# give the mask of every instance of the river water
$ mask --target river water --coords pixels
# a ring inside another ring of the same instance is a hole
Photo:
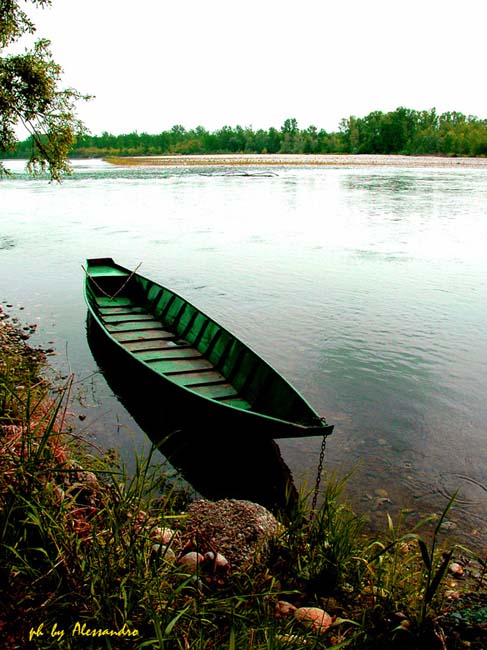
[[[356,468],[348,486],[353,505],[380,527],[389,513],[406,508],[412,521],[441,510],[454,490],[460,490],[450,528],[479,543],[487,534],[487,254],[487,169],[367,167],[271,167],[267,176],[242,176],[221,168],[115,167],[99,161],[76,162],[74,175],[59,185],[26,176],[16,162],[17,176],[0,182],[0,299],[9,304],[11,316],[39,326],[31,342],[54,348],[53,362],[60,374],[76,373],[74,412],[88,417],[78,424],[102,446],[118,448],[130,466],[133,450],[147,447],[146,437],[110,391],[92,356],[86,340],[82,266],[86,257],[109,256],[130,269],[142,263],[139,272],[175,290],[230,329],[283,373],[336,429],[327,446],[325,468],[342,474]],[[321,440],[314,438],[279,441],[280,451],[298,486],[314,484]]]

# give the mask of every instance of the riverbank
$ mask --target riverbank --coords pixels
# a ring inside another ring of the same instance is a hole
[[[0,629],[5,650],[51,648],[98,648],[100,637],[108,637],[112,648],[193,648],[197,650],[228,647],[247,649],[336,647],[390,649],[421,648],[451,650],[484,648],[487,640],[487,583],[483,561],[441,536],[449,505],[439,520],[428,520],[421,529],[406,532],[389,518],[386,532],[375,538],[363,534],[363,523],[342,499],[346,480],[329,477],[321,491],[318,511],[311,512],[304,497],[283,522],[257,504],[227,500],[191,502],[171,486],[158,462],[141,458],[134,476],[127,476],[112,454],[93,449],[78,433],[69,415],[71,382],[57,388],[45,381],[46,355],[28,345],[30,329],[14,323],[0,310]]]
[[[474,169],[487,169],[487,158],[428,156],[383,155],[371,155],[367,154],[353,155],[281,154],[223,154],[205,155],[177,155],[124,157],[120,156],[106,157],[106,161],[115,165],[136,166],[260,166],[324,166],[349,167],[363,166],[368,167],[381,166],[411,168],[426,167],[440,168],[455,167]]]

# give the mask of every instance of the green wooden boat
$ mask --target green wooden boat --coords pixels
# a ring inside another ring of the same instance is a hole
[[[104,339],[114,353],[123,358],[123,367],[134,376],[134,381],[147,383],[154,402],[154,385],[161,395],[160,404],[175,406],[182,399],[185,405],[178,414],[183,425],[204,426],[226,434],[239,433],[249,436],[276,438],[328,435],[333,429],[282,376],[247,346],[216,322],[174,292],[117,264],[110,258],[87,259],[85,286],[85,298],[91,318],[104,335]]]

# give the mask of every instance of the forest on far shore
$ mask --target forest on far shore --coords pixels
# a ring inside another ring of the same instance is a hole
[[[81,158],[120,156],[241,153],[276,154],[395,154],[414,155],[487,156],[487,120],[457,112],[437,113],[435,109],[421,111],[400,107],[390,112],[375,111],[362,118],[351,116],[340,121],[339,131],[329,133],[312,125],[300,130],[296,118],[286,119],[280,129],[272,127],[267,130],[238,126],[225,126],[211,133],[202,126],[189,130],[180,124],[158,134],[138,133],[115,135],[105,132],[100,135],[86,134],[79,138],[71,151],[70,156]],[[16,149],[3,153],[2,157],[24,158],[30,156],[32,144],[30,138],[18,144]]]

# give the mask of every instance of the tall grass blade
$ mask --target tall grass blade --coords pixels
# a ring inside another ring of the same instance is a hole
[[[458,494],[458,490],[456,490],[451,497],[447,505],[443,511],[441,515],[435,530],[434,536],[435,540],[440,531],[444,521],[448,513],[452,507],[455,500]]]
[[[181,617],[189,610],[189,606],[188,606],[179,611],[178,613],[169,623],[166,627],[164,631],[164,635],[167,637],[170,635],[174,627]]]
[[[445,556],[440,566],[434,576],[425,594],[424,600],[427,604],[431,602],[443,578],[446,573],[453,554],[454,549],[451,549]]]
[[[236,650],[236,640],[235,629],[232,625],[229,636],[229,647],[228,645],[229,650]]]
[[[164,649],[164,636],[160,623],[159,619],[157,615],[155,615],[152,620],[157,640],[159,642],[159,646],[160,650]]]
[[[418,537],[417,541],[420,549],[421,554],[424,564],[429,572],[432,568],[432,561],[426,544],[422,538]]]

